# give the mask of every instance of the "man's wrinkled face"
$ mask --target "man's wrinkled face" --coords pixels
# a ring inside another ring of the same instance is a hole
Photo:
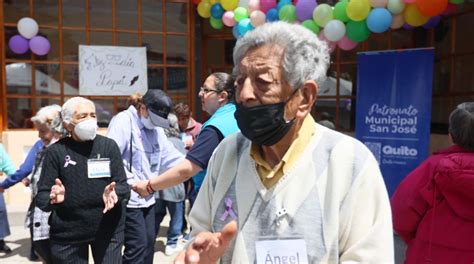
[[[80,104],[76,105],[75,111],[72,117],[72,126],[66,126],[68,127],[68,131],[71,132],[74,130],[74,126],[80,123],[89,119],[96,119],[96,115],[95,106],[91,104],[87,103],[82,103],[84,104]]]
[[[291,93],[291,88],[284,78],[282,64],[283,49],[274,45],[264,45],[249,50],[242,59],[239,66],[239,71],[236,80],[236,102],[248,107],[264,104],[271,104],[285,101]]]

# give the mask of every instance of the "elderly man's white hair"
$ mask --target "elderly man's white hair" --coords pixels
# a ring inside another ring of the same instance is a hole
[[[63,104],[61,113],[62,117],[62,121],[68,124],[72,121],[73,115],[77,105],[84,104],[88,104],[92,105],[95,110],[95,105],[91,100],[81,97],[73,97],[68,100]]]
[[[282,63],[284,78],[294,89],[300,88],[306,80],[313,80],[320,84],[326,77],[326,73],[329,63],[329,50],[327,44],[323,41],[319,40],[315,34],[302,26],[279,21],[280,22],[266,23],[249,32],[247,32],[245,36],[238,40],[234,49],[233,57],[235,66],[233,72],[236,77],[239,73],[239,66],[241,61],[249,49],[265,45],[276,45],[284,49],[284,51]]]
[[[51,130],[58,133],[62,133],[61,117],[60,112],[61,114],[61,106],[57,105],[58,104],[55,104],[47,106],[41,108],[36,114],[36,115],[31,118],[31,121],[35,123],[45,125]]]

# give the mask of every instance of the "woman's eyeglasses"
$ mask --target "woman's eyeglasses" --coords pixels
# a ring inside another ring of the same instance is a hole
[[[212,89],[205,87],[201,87],[200,90],[200,92],[204,92],[202,93],[206,94],[210,92],[214,92],[219,93],[220,91],[213,89]]]

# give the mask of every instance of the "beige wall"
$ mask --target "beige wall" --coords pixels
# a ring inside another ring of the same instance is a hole
[[[2,137],[2,142],[7,152],[14,163],[18,167],[24,160],[29,150],[38,139],[36,131],[17,131],[13,132],[9,131],[4,131]],[[30,199],[30,192],[29,188],[20,183],[5,191],[6,203],[10,206],[28,206]],[[439,149],[446,147],[450,145],[447,135],[431,134],[430,143],[430,153]],[[106,129],[99,129],[99,134],[106,134]],[[348,135],[353,136],[353,133]]]

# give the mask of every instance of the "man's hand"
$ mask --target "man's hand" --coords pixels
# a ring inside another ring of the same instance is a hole
[[[26,186],[24,187],[28,187],[30,184],[30,179],[26,178],[24,178],[20,181]]]
[[[207,264],[216,263],[219,259],[222,256],[232,240],[234,239],[237,233],[237,224],[235,220],[225,225],[221,232],[214,233],[208,232],[203,232],[198,234],[193,242],[189,245],[187,249],[179,254],[174,261],[174,264],[195,264],[193,263]]]
[[[141,180],[143,181],[138,181],[133,183],[132,185],[132,189],[136,192],[142,197],[145,197],[151,194],[149,192],[148,194],[147,187],[148,181],[146,180]]]
[[[51,188],[50,197],[50,203],[53,204],[58,204],[64,202],[65,188],[61,181],[57,178],[55,180],[55,186],[54,184]]]
[[[103,212],[104,214],[108,211],[112,209],[118,201],[118,197],[115,191],[115,186],[116,184],[117,183],[113,182],[111,183],[105,187],[103,195],[103,199],[105,207],[104,208]]]

